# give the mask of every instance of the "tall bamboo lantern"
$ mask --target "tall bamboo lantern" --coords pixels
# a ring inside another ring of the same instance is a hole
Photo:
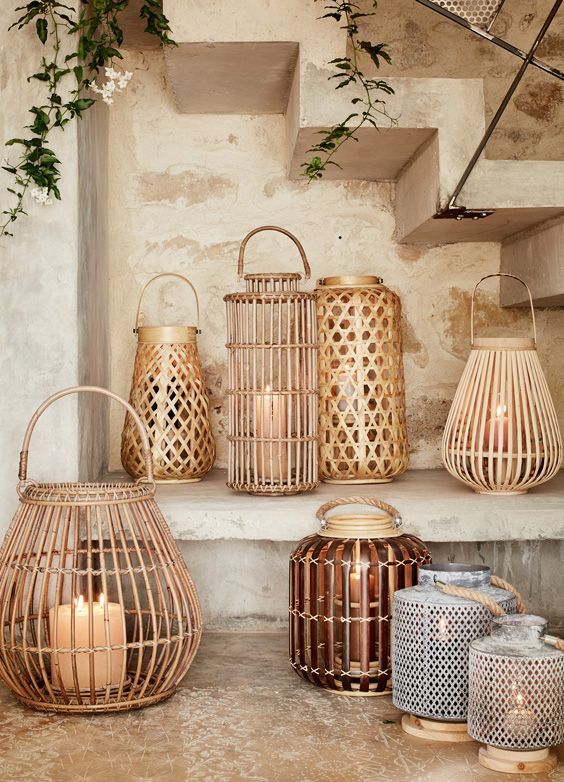
[[[277,231],[289,237],[297,247],[303,262],[306,280],[310,277],[310,269],[303,247],[296,237],[283,228],[272,226],[262,226],[251,231],[242,241],[238,263],[238,276],[246,281],[246,292],[226,295],[229,357],[228,375],[229,467],[227,485],[233,489],[259,495],[289,495],[318,487],[317,426],[317,333],[314,295],[299,290],[300,273],[275,273],[243,274],[245,249],[250,238],[261,231]]]
[[[21,500],[0,552],[0,678],[22,703],[40,710],[73,713],[117,712],[154,704],[172,695],[189,668],[201,638],[201,619],[198,595],[177,546],[155,501],[150,445],[139,416],[123,399],[100,387],[77,387],[59,391],[38,407],[25,432],[20,459],[18,494]],[[27,479],[28,450],[37,420],[54,401],[77,392],[95,392],[113,398],[128,409],[142,439],[145,475],[134,483],[39,483]]]
[[[523,494],[533,487],[550,480],[559,470],[562,457],[562,442],[555,410],[536,350],[536,325],[531,293],[524,280],[509,274],[492,274],[482,278],[474,288],[471,305],[471,353],[456,392],[443,436],[442,453],[445,466],[451,474],[480,494]],[[475,338],[474,319],[475,296],[478,286],[486,279],[499,276],[512,277],[527,287],[531,309],[533,332],[532,338],[511,337],[497,338]]]
[[[130,394],[130,403],[139,415],[150,438],[156,483],[185,483],[199,481],[212,468],[215,458],[215,442],[212,434],[209,413],[209,401],[197,346],[197,335],[199,331],[199,304],[196,290],[189,280],[177,273],[163,273],[156,276],[144,286],[138,305],[134,332],[139,336]],[[150,284],[163,277],[176,278],[190,287],[195,296],[198,326],[141,326],[141,308],[144,295]],[[123,467],[134,479],[143,475],[144,461],[142,442],[138,428],[130,414],[126,414],[122,435],[121,456]]]
[[[401,304],[398,296],[382,284],[381,278],[370,276],[339,276],[320,280],[316,289],[319,337],[320,474],[323,481],[336,484],[359,483],[387,483],[407,469],[408,454],[401,330]]]
[[[391,684],[390,644],[392,599],[395,591],[416,583],[419,566],[430,561],[430,554],[423,541],[401,530],[401,517],[395,508],[373,497],[350,497],[327,502],[316,511],[322,527],[318,532],[303,539],[290,556],[290,662],[297,674],[318,686],[346,695],[381,695],[389,693]],[[345,515],[326,516],[331,509],[348,505],[367,505],[384,512],[360,513],[356,510]]]

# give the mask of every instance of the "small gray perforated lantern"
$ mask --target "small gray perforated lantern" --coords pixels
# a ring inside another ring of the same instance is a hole
[[[538,773],[551,771],[557,764],[557,756],[548,749],[564,742],[564,652],[546,645],[558,640],[546,635],[546,620],[539,616],[521,615],[496,617],[493,621],[491,637],[482,638],[471,643],[469,658],[469,688],[468,733],[475,739],[487,745],[480,749],[480,763],[490,769],[512,773]]]
[[[451,596],[440,591],[434,582],[465,587],[475,590],[498,603],[506,613],[516,613],[516,598],[512,592],[492,586],[490,568],[481,565],[433,564],[419,568],[418,586],[395,592],[392,616],[392,654],[393,702],[396,707],[406,712],[402,720],[402,726],[405,731],[421,738],[443,741],[460,741],[471,740],[466,731],[468,699],[468,655],[471,642],[489,633],[492,619],[491,611],[480,603],[465,597]]]

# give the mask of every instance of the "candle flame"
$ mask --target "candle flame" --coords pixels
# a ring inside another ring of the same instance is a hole
[[[439,633],[444,635],[447,631],[447,622],[445,617],[441,616],[438,621],[438,625]]]
[[[105,597],[103,592],[102,592],[99,597],[99,602],[100,608],[104,608],[105,601]]]
[[[78,597],[75,601],[75,605],[78,612],[82,611],[83,609],[84,599],[82,594],[78,596]]]
[[[507,413],[507,406],[505,405],[498,405],[496,408],[496,416],[499,417]]]
[[[355,565],[355,573],[360,576],[361,572],[361,563],[359,562],[358,561]]]

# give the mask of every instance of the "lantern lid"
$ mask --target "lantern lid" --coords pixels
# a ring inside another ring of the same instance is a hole
[[[383,281],[382,277],[371,275],[343,275],[341,276],[332,276],[319,279],[317,283],[319,286],[326,287],[373,287],[381,285]]]
[[[564,653],[546,644],[543,639],[547,629],[547,620],[540,616],[525,614],[493,617],[491,635],[474,641],[471,646],[478,651],[506,656],[521,657],[535,656],[550,657],[563,655]]]
[[[474,339],[472,343],[472,350],[479,350],[484,349],[489,350],[536,350],[535,340],[530,337],[480,337]]]
[[[405,533],[396,526],[391,518],[387,515],[354,513],[349,515],[334,515],[327,518],[326,526],[319,531],[319,535],[323,537],[348,539],[353,538],[363,538],[398,537]]]
[[[197,334],[202,332],[195,326],[138,326],[134,331],[138,334],[138,343],[168,343],[173,344],[192,343],[196,343]]]
[[[484,588],[489,586],[491,581],[491,572],[490,568],[484,565],[463,564],[453,563],[435,563],[421,566],[418,577],[418,581],[419,585],[434,585],[437,581],[453,585],[476,589]]]

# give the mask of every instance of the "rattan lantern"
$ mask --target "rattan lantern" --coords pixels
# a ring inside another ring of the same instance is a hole
[[[401,304],[398,296],[383,285],[381,278],[369,276],[345,276],[320,279],[316,290],[318,315],[319,345],[320,474],[324,482],[340,484],[353,483],[386,483],[405,471],[408,463],[408,454],[401,330]]]
[[[138,415],[123,399],[104,389],[93,387],[63,389],[45,401],[34,414],[26,430],[20,457],[19,488],[20,505],[0,551],[0,678],[23,704],[49,712],[116,712],[154,704],[172,695],[191,663],[200,642],[201,622],[198,596],[181,555],[156,503],[149,442]],[[29,443],[39,417],[53,402],[67,395],[85,391],[106,394],[128,408],[143,444],[146,476],[135,483],[39,483],[26,479]]]
[[[368,497],[352,497],[329,502],[318,508],[317,517],[321,522],[321,530],[301,541],[290,557],[290,662],[295,671],[303,678],[328,690],[347,695],[380,695],[390,693],[390,618],[394,591],[416,583],[419,566],[430,561],[430,555],[423,541],[400,530],[401,519],[397,510],[382,501]],[[373,506],[385,513],[334,515],[326,517],[327,512],[335,507],[358,504]]]
[[[451,474],[480,494],[523,494],[531,488],[549,480],[559,471],[562,457],[562,442],[556,413],[536,351],[536,327],[531,294],[527,284],[513,275],[493,274],[483,278],[474,288],[471,307],[471,354],[457,389],[444,432],[442,450],[444,464]],[[487,278],[500,276],[513,277],[527,287],[533,320],[533,338],[474,338],[474,301],[477,288]]]
[[[490,631],[492,612],[514,613],[517,607],[517,593],[495,585],[510,586],[490,575],[490,568],[480,565],[435,564],[423,566],[419,572],[419,585],[396,592],[393,606],[392,637],[393,701],[396,707],[406,712],[402,720],[402,727],[407,733],[426,739],[441,741],[469,741],[466,724],[468,702],[468,658],[470,643]]]
[[[157,483],[187,483],[201,480],[213,466],[215,458],[215,442],[211,430],[208,395],[197,347],[197,336],[199,332],[199,305],[196,291],[188,279],[176,273],[164,273],[156,276],[144,286],[139,302],[134,332],[139,336],[130,394],[130,404],[140,416],[151,443],[155,479]],[[176,278],[187,284],[193,292],[196,300],[198,326],[141,326],[141,307],[144,294],[150,284],[163,277]],[[144,459],[142,441],[136,423],[130,414],[126,414],[122,435],[121,458],[125,470],[135,479],[144,474]]]
[[[246,292],[226,295],[229,363],[228,370],[228,420],[229,464],[227,485],[233,489],[259,495],[286,495],[314,489],[318,486],[317,424],[317,333],[314,295],[299,290],[300,273],[269,273],[245,274]],[[297,238],[283,228],[263,226],[250,231],[241,244],[238,265],[239,278],[243,277],[245,249],[250,238],[261,231],[278,231],[289,237],[298,249],[304,265],[306,280],[310,275],[310,268],[303,248]]]
[[[468,732],[475,739],[487,745],[479,751],[480,763],[491,770],[511,773],[547,773],[557,766],[557,756],[549,749],[564,742],[564,650],[564,640],[546,636],[547,621],[539,616],[522,615],[494,618],[491,637],[476,640],[471,644],[469,662],[469,691]],[[558,649],[550,647],[547,643],[558,645]]]

